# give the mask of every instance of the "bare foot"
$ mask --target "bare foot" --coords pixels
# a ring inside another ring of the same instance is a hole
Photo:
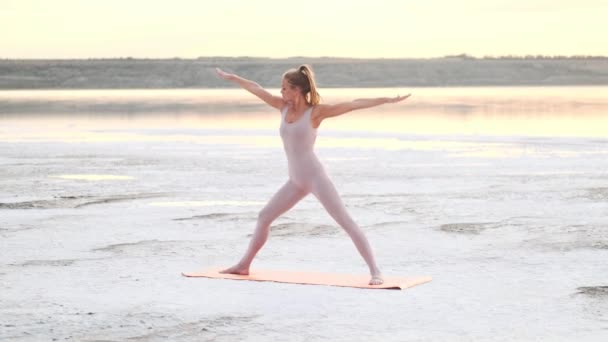
[[[383,277],[380,275],[373,275],[369,282],[369,285],[380,285],[384,283]]]
[[[227,269],[221,271],[218,273],[227,274],[247,275],[249,275],[249,267],[245,267],[240,265],[241,264],[237,264]]]

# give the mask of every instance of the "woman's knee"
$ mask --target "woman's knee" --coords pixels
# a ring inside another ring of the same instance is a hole
[[[264,225],[270,225],[274,219],[272,212],[269,209],[265,208],[260,211],[259,211],[257,219],[259,224]]]
[[[349,232],[353,232],[358,230],[359,228],[355,221],[350,217],[344,217],[346,218],[341,218],[335,219],[338,223],[345,231]]]

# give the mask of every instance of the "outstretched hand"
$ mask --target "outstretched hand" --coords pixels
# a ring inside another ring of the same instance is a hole
[[[388,99],[387,103],[394,103],[402,101],[410,97],[411,95],[412,94],[408,94],[406,95],[399,95],[395,97],[391,98]]]
[[[231,80],[234,76],[234,74],[227,73],[220,69],[221,68],[216,68],[215,70],[217,75],[222,79],[227,80]]]

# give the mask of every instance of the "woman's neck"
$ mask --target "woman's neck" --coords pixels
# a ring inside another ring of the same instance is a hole
[[[306,100],[302,98],[301,100],[296,100],[290,108],[289,107],[290,111],[301,112],[309,108],[310,105],[308,104]]]

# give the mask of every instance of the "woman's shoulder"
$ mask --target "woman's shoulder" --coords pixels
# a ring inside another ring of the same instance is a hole
[[[313,116],[317,116],[321,114],[328,106],[327,104],[323,104],[319,103],[315,105],[313,105],[311,106],[312,110],[311,111],[311,115]]]

